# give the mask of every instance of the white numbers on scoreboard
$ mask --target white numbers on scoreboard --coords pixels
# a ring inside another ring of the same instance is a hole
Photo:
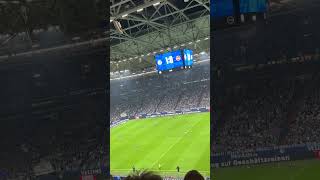
[[[188,59],[190,62],[191,58],[191,54],[186,55],[188,56]]]
[[[193,59],[192,55],[190,54],[186,54],[184,55],[185,59],[185,60],[190,61]]]
[[[165,57],[166,61],[166,64],[173,64],[174,63],[173,58],[172,56],[168,56],[170,57]]]

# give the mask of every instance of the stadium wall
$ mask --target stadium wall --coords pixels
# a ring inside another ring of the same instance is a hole
[[[276,162],[289,161],[309,159],[320,158],[320,143],[307,143],[305,144],[281,146],[266,148],[262,148],[254,150],[250,150],[241,152],[230,152],[216,153],[211,156],[211,163],[212,161],[211,167],[217,168],[234,166],[251,165],[267,163],[272,163]]]

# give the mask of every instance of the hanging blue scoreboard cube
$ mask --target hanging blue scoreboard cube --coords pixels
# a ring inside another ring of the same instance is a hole
[[[240,12],[241,14],[248,13],[262,13],[267,11],[267,1],[265,0],[240,0]]]
[[[229,16],[233,16],[234,14],[234,7],[233,0],[211,0],[211,4],[210,2],[211,8],[211,12],[210,10],[211,15],[213,18],[217,18]]]
[[[191,67],[193,64],[193,51],[188,49],[184,49],[183,51],[184,57],[185,68],[187,65],[187,67]]]
[[[183,49],[185,50],[180,50],[169,52],[163,54],[159,54],[155,55],[156,66],[159,73],[160,72],[176,69],[188,67],[191,67],[193,63],[193,51],[188,49]]]

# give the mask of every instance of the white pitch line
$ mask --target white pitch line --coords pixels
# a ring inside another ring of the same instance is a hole
[[[170,146],[166,152],[164,152],[156,162],[152,164],[151,168],[153,168],[154,164],[155,166],[157,162],[158,163],[171,149],[184,138],[185,135],[189,133],[192,128],[193,130],[193,127],[197,125],[200,121],[199,121],[193,125],[187,132],[188,133],[184,133],[184,135],[179,138],[178,138],[177,142],[176,142]]]

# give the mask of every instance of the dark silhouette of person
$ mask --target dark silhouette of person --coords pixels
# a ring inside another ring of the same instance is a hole
[[[176,168],[178,173],[179,171],[180,173],[180,167],[178,166]]]
[[[195,170],[192,170],[190,171],[185,175],[184,180],[204,180],[204,178],[199,172]]]
[[[134,173],[133,173],[125,178],[124,180],[162,180],[162,177],[150,171],[145,171],[141,172],[137,171]]]

